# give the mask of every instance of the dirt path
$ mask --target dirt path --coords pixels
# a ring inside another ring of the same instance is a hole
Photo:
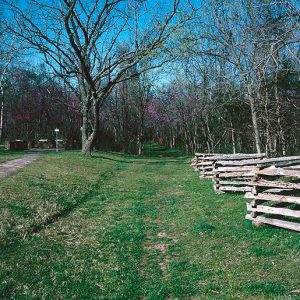
[[[34,161],[40,157],[40,152],[35,152],[37,153],[30,153],[26,154],[22,157],[17,159],[11,160],[4,162],[0,163],[0,178],[2,178],[14,173],[23,168],[27,165]]]

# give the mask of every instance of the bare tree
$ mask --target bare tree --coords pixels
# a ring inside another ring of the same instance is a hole
[[[25,5],[17,6],[14,1],[7,1],[6,5],[13,13],[14,20],[17,25],[17,29],[11,28],[17,37],[25,41],[40,53],[56,75],[65,79],[78,94],[81,100],[82,125],[81,129],[82,137],[82,154],[90,155],[93,144],[99,131],[99,114],[101,107],[116,84],[127,80],[151,69],[155,68],[172,59],[171,55],[162,59],[160,50],[167,47],[170,38],[184,23],[177,18],[177,14],[180,4],[180,0],[161,1],[117,0],[94,1],[82,0],[54,0],[45,2],[41,0],[28,0]],[[137,72],[126,72],[136,66],[145,58],[152,61],[144,68],[136,68]]]
[[[269,72],[270,68],[266,67],[274,58],[278,52],[299,41],[297,34],[299,31],[299,24],[297,21],[297,14],[296,5],[292,6],[293,2],[277,0],[275,1],[266,0],[260,1],[241,0],[233,1],[224,1],[213,0],[207,1],[207,5],[202,8],[198,18],[191,31],[195,33],[194,35],[189,34],[184,38],[188,45],[187,49],[190,56],[210,56],[224,61],[224,65],[221,69],[229,69],[229,64],[232,68],[230,76],[235,83],[243,86],[243,94],[247,98],[251,111],[253,134],[257,152],[263,151],[263,138],[264,120],[261,113],[263,103],[267,103],[267,99],[262,91],[263,83],[265,80],[263,75],[265,71]],[[276,28],[281,27],[280,33]],[[203,12],[207,17],[203,19]],[[282,143],[286,142],[281,138]]]

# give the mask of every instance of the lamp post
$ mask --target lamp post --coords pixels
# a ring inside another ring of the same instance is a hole
[[[54,130],[56,134],[56,152],[58,152],[58,137],[59,129],[57,128],[55,129]]]

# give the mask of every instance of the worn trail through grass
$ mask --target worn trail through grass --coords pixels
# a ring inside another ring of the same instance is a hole
[[[30,163],[39,158],[40,154],[38,153],[31,153],[29,154],[25,154],[20,158],[18,158],[10,160],[0,163],[0,178],[3,177],[5,177],[14,173],[23,168]]]
[[[47,155],[27,168],[22,172],[4,180],[0,183],[1,192],[13,191],[13,181],[19,179],[23,189],[18,196],[35,191],[34,197],[23,202],[17,196],[2,201],[2,207],[10,217],[16,215],[21,216],[17,229],[12,223],[9,227],[13,241],[2,246],[0,257],[0,299],[31,299],[298,299],[300,272],[295,266],[299,263],[298,253],[300,249],[299,234],[268,227],[254,228],[245,219],[245,201],[241,195],[214,195],[210,181],[201,181],[188,165],[186,158],[161,157],[137,159],[132,157],[103,153],[92,159],[80,158],[78,153],[65,153],[58,156]],[[38,201],[49,202],[44,209],[52,208],[53,215],[58,212],[60,216],[45,224],[38,213]],[[27,229],[28,234],[18,234],[20,225]],[[29,230],[35,224],[40,224],[39,230]],[[60,169],[64,177],[54,175]]]

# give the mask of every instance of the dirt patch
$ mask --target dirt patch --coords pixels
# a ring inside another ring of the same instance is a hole
[[[156,249],[162,251],[160,252],[165,252],[167,249],[167,245],[165,244],[157,244],[153,247]]]
[[[167,237],[167,234],[164,232],[159,232],[157,236],[160,237]]]

